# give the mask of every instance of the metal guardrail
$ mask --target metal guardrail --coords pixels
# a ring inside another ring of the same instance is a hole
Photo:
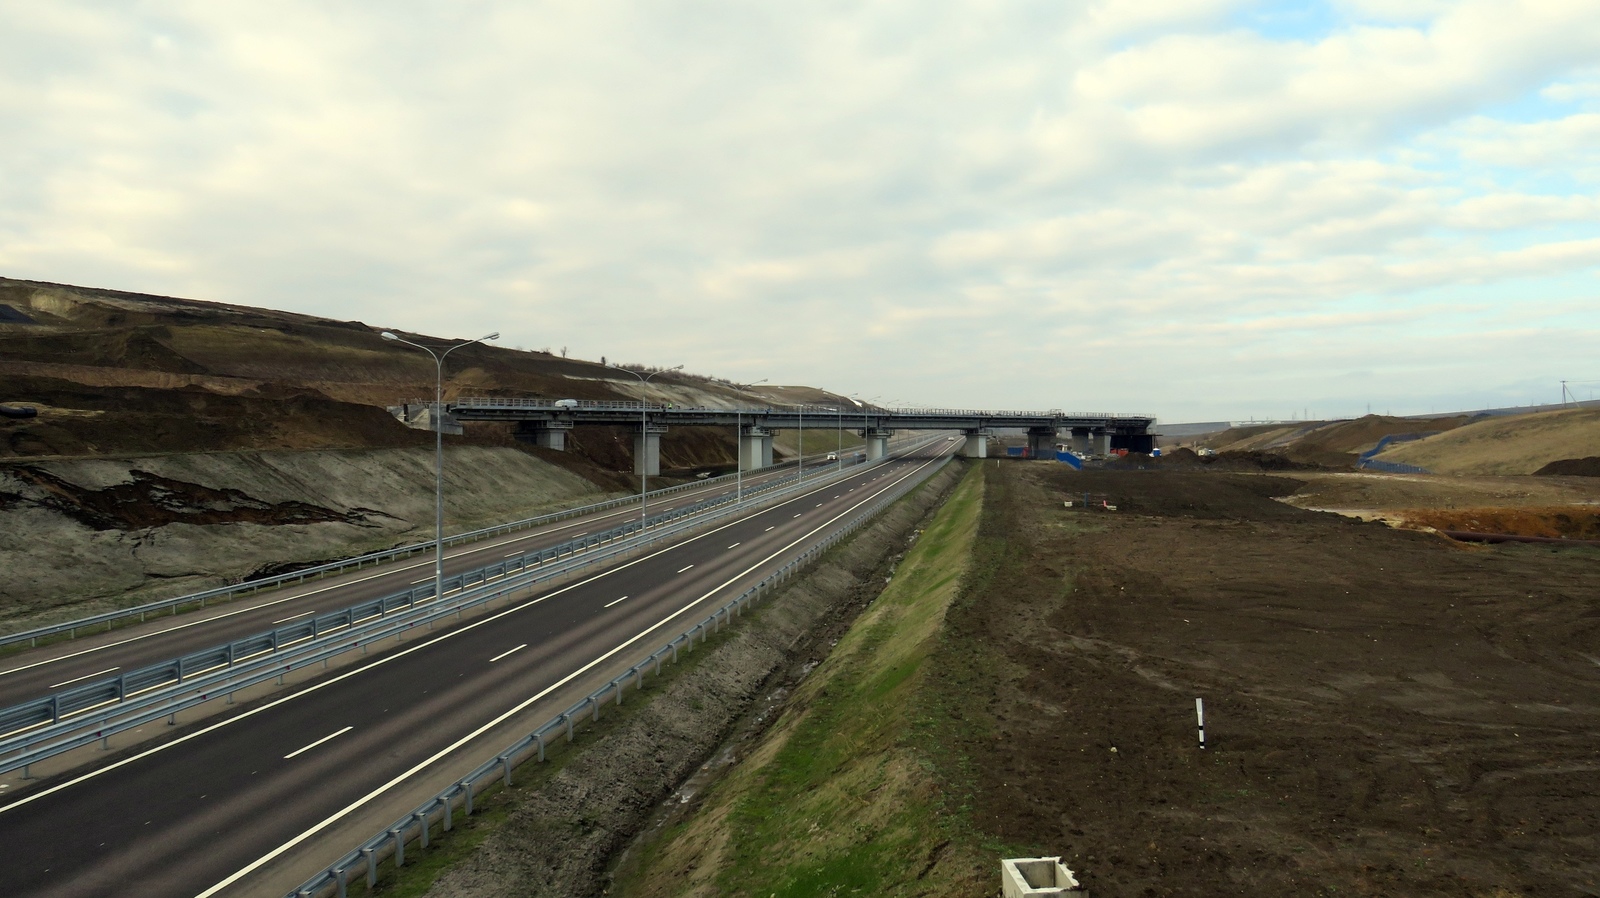
[[[628,683],[642,690],[645,673],[653,669],[658,678],[665,658],[677,662],[680,649],[692,649],[697,637],[701,643],[804,568],[916,486],[936,474],[952,457],[946,454],[922,476],[886,494],[879,502],[818,544],[807,549],[766,578],[637,663],[594,692],[483,763],[290,892],[285,898],[314,898],[331,890],[340,898],[346,897],[351,872],[364,870],[368,889],[376,885],[378,864],[392,856],[397,866],[405,865],[405,844],[414,837],[424,850],[436,817],[443,831],[451,831],[457,807],[470,816],[474,810],[474,798],[498,780],[510,786],[513,769],[531,758],[543,762],[552,736],[572,742],[576,723],[586,717],[597,722],[608,696],[620,707]]]
[[[446,579],[447,592],[457,591],[455,600],[417,604],[433,598],[432,582],[230,643],[78,686],[0,711],[0,768],[0,773],[30,766],[65,752],[223,696],[298,669],[371,644],[555,576],[567,574],[746,509],[749,498],[769,494],[779,496],[815,485],[842,471],[836,466],[819,466],[804,480],[781,479],[745,493],[743,498],[717,497],[651,518],[647,526],[635,521],[549,549],[537,550]],[[570,562],[552,567],[546,564],[565,551]],[[578,554],[610,543],[605,553]]]
[[[0,636],[0,647],[26,641],[35,646],[40,639],[66,633],[75,637],[78,630],[105,625],[108,629],[120,620],[137,616],[142,622],[148,615],[166,612],[176,613],[177,608],[188,605],[206,606],[208,602],[232,600],[236,596],[394,560],[429,551],[434,547],[436,541],[430,541],[390,549],[259,579],[251,580],[42,627]],[[624,496],[602,502],[445,537],[444,546],[452,547],[640,502],[639,496]],[[735,475],[723,475],[652,491],[648,495],[651,499],[734,480]],[[775,465],[745,473],[749,476],[784,467]]]

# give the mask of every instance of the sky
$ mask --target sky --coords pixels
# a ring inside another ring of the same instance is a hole
[[[1145,413],[1169,422],[1418,413],[1559,400],[1562,378],[1583,398],[1600,388],[1600,12],[1597,0],[1334,0],[1294,3],[1229,0],[894,0],[784,4],[726,0],[454,2],[96,2],[0,0],[0,275],[275,308],[465,340],[498,330],[501,345],[686,369],[743,382],[800,383],[903,405]]]

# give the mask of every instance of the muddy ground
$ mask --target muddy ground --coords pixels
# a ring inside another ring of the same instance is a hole
[[[1600,894],[1600,550],[1463,546],[1433,535],[1293,507],[1273,499],[1300,486],[1291,476],[1144,471],[1075,473],[1039,462],[992,465],[977,562],[995,575],[950,611],[943,658],[953,692],[980,690],[970,726],[954,730],[955,751],[971,760],[974,822],[999,840],[1064,857],[1095,896],[1246,895],[1568,896]],[[1062,508],[1086,492],[1107,498],[1117,512]],[[1207,749],[1197,747],[1195,698],[1205,699]]]

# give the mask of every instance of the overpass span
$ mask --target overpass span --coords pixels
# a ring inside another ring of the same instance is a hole
[[[389,408],[392,412],[412,426],[456,430],[465,422],[515,422],[519,437],[550,449],[565,449],[565,435],[577,426],[609,425],[634,428],[635,473],[659,474],[659,437],[673,426],[721,426],[738,428],[739,464],[744,471],[772,465],[772,432],[785,429],[850,429],[865,438],[869,460],[885,456],[888,438],[898,430],[959,430],[967,436],[965,451],[969,457],[985,457],[987,437],[997,429],[1025,430],[1035,455],[1051,451],[1058,440],[1066,436],[1075,450],[1101,455],[1119,447],[1143,453],[1153,448],[1153,416],[1106,413],[1071,413],[1057,409],[1037,411],[1000,411],[975,409],[847,407],[842,405],[778,405],[735,407],[687,407],[623,401],[554,400],[498,397],[463,397],[445,402],[436,415],[433,402],[419,401]]]

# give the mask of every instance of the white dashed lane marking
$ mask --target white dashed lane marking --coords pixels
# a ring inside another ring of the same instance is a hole
[[[496,662],[527,647],[527,644],[522,644],[505,652],[490,659],[490,663]]]
[[[342,729],[315,741],[303,747],[284,756],[285,760],[291,759],[301,754],[317,747],[324,743],[352,730],[354,726],[347,726]]]

